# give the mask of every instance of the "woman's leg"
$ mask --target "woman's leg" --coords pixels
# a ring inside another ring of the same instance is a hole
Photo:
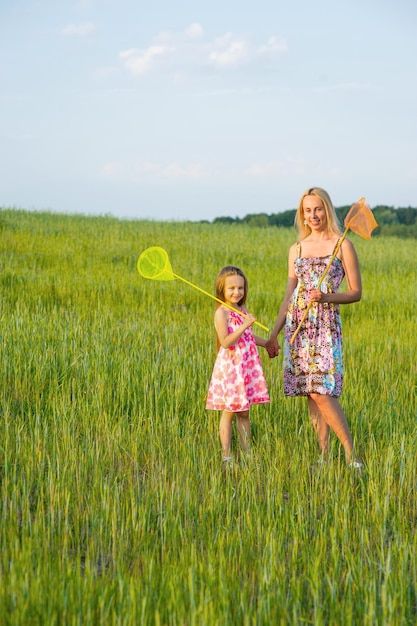
[[[219,428],[220,438],[222,447],[223,457],[230,457],[230,450],[232,435],[232,425],[233,419],[235,414],[227,411],[223,411],[221,416]]]
[[[346,417],[342,408],[337,399],[331,396],[318,394],[311,394],[310,399],[316,406],[322,418],[330,429],[334,432],[344,448],[347,462],[350,463],[352,459],[353,451],[353,443],[352,438]]]
[[[251,428],[250,427],[249,411],[242,412],[236,413],[237,425],[241,446],[243,451],[248,451],[250,447]]]
[[[312,425],[317,435],[318,439],[319,446],[323,456],[327,458],[328,452],[330,430],[329,426],[321,414],[319,409],[316,403],[313,398],[309,396],[308,401],[309,410],[311,418]]]

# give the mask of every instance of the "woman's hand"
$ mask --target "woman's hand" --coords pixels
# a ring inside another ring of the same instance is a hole
[[[267,351],[270,358],[274,358],[278,356],[280,348],[279,346],[276,338],[270,338],[267,342],[266,340],[265,346],[264,346]]]
[[[319,289],[314,289],[309,292],[309,302],[314,303],[312,302],[322,303],[326,300],[324,298],[325,294]]]

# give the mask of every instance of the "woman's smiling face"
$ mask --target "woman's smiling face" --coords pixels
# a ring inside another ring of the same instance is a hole
[[[303,212],[305,221],[312,231],[321,231],[326,230],[327,224],[327,216],[325,207],[320,197],[313,195],[306,195],[303,200]]]

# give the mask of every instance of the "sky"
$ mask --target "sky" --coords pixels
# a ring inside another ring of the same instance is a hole
[[[364,195],[369,206],[417,206],[417,3],[413,0],[255,0],[147,0],[0,0],[0,207],[157,220],[208,220],[262,213],[272,214],[295,208],[304,190],[314,185],[326,188],[336,206],[350,205]]]

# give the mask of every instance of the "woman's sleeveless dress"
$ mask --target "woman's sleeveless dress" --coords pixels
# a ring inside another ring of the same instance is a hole
[[[225,410],[231,412],[237,412],[249,410],[251,404],[266,403],[270,401],[261,363],[251,327],[248,327],[234,345],[227,349],[220,347],[218,352],[209,386],[206,409],[215,410]],[[227,308],[229,314],[228,325],[229,334],[233,332],[244,322],[243,316]]]
[[[298,243],[295,264],[295,272],[298,282],[291,299],[286,319],[284,346],[284,393],[288,396],[306,396],[314,393],[336,397],[341,396],[343,381],[342,338],[342,330],[339,306],[331,303],[312,303],[309,313],[292,345],[290,345],[290,340],[300,321],[308,304],[306,293],[312,289],[318,288],[318,283],[332,256],[307,258],[300,257],[301,244]],[[320,287],[324,293],[336,293],[345,275],[342,263],[336,256]]]

